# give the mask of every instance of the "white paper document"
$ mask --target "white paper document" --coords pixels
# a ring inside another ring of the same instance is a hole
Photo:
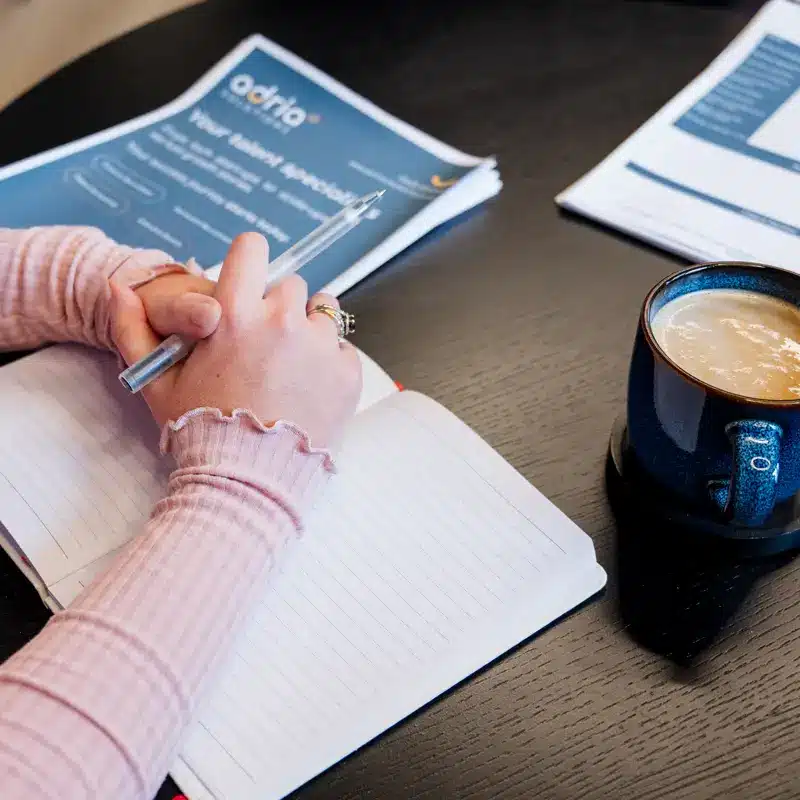
[[[736,260],[757,261],[800,271],[800,4],[786,0],[771,0],[728,48],[697,78],[593,170],[556,198],[559,205],[695,261]]]

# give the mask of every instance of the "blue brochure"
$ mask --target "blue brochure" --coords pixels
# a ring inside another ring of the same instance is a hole
[[[218,265],[235,235],[253,229],[266,235],[273,258],[357,197],[380,188],[388,191],[367,220],[301,271],[313,291],[325,288],[337,295],[437,225],[498,192],[501,185],[493,160],[467,156],[394,118],[307,63],[259,35],[245,40],[181,97],[155,112],[0,170],[0,224],[7,227],[61,224],[94,225],[124,244],[165,250],[178,262],[193,258],[206,268]]]

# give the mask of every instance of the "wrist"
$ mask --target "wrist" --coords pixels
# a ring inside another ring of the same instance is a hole
[[[161,451],[173,455],[178,467],[173,476],[182,480],[194,478],[205,481],[209,478],[230,486],[242,494],[253,493],[278,503],[299,530],[302,513],[310,504],[315,493],[321,489],[336,468],[328,451],[313,447],[306,434],[292,423],[280,421],[268,426],[263,424],[250,411],[237,409],[228,417],[216,408],[198,408],[184,414],[176,421],[167,423],[162,430]]]

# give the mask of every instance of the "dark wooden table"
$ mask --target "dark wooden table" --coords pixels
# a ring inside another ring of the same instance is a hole
[[[557,213],[552,197],[599,160],[709,62],[749,18],[758,4],[570,0],[415,4],[343,3],[314,16],[309,3],[212,1],[127,35],[56,74],[0,115],[0,160],[7,162],[118,122],[172,99],[245,35],[257,31],[275,39],[397,115],[470,153],[497,154],[506,186],[498,200],[419,244],[346,295],[346,305],[359,316],[358,343],[403,383],[436,397],[473,426],[592,537],[611,578],[605,596],[530,642],[298,792],[296,798],[535,798],[539,800],[792,799],[800,797],[800,613],[795,601],[799,565],[789,559],[748,561],[653,543],[646,530],[618,532],[606,502],[603,473],[608,431],[624,400],[627,364],[639,303],[650,285],[677,266],[669,257]],[[0,575],[0,657],[6,656],[37,631],[46,617],[38,599],[5,560]]]

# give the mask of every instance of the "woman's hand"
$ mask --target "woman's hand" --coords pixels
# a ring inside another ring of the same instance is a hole
[[[161,425],[199,407],[219,408],[227,416],[237,409],[248,409],[266,425],[281,419],[294,423],[308,434],[313,446],[328,447],[337,440],[356,407],[361,387],[360,360],[351,345],[339,343],[336,324],[324,314],[307,315],[308,308],[321,303],[338,306],[336,299],[322,294],[308,300],[306,283],[297,275],[284,281],[263,297],[268,275],[268,250],[265,238],[254,233],[239,235],[229,250],[214,294],[223,312],[215,333],[199,342],[189,357],[150,385],[143,392],[157,422]],[[161,341],[149,321],[145,303],[134,291],[115,283],[112,300],[112,336],[128,365],[150,352]]]
[[[163,338],[173,334],[179,334],[191,339],[205,338],[215,331],[220,319],[222,311],[220,304],[213,296],[216,289],[215,283],[200,275],[187,272],[171,272],[154,278],[134,290],[142,302],[150,327]]]

